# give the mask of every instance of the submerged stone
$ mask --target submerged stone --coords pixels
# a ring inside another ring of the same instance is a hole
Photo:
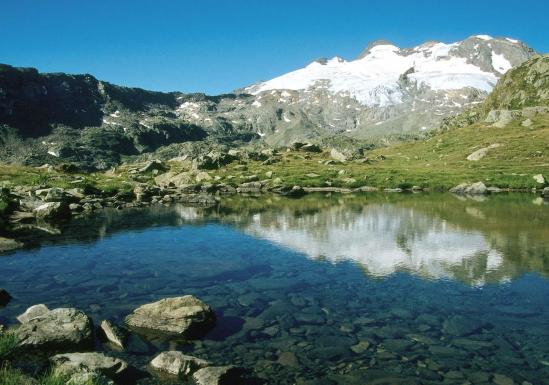
[[[487,325],[482,321],[458,315],[449,317],[443,324],[443,330],[448,334],[462,337],[471,335],[477,333]]]
[[[209,367],[203,368],[199,370],[193,374],[193,378],[197,385],[234,385],[242,383],[241,374],[242,376],[242,370],[236,367],[232,366],[220,366],[216,367]]]

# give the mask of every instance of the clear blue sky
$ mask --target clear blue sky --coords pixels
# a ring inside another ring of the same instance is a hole
[[[64,0],[0,0],[0,62],[20,66],[33,66],[44,72],[90,73],[103,80],[123,85],[159,90],[201,91],[212,94],[225,92],[299,68],[319,57],[341,56],[347,59],[355,58],[370,41],[385,38],[402,47],[414,46],[426,40],[455,41],[477,33],[521,39],[539,52],[549,52],[549,0],[493,1],[486,0],[422,1],[399,0],[361,1],[240,0],[214,1]]]

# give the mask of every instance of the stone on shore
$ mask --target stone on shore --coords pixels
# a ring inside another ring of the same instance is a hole
[[[472,184],[464,183],[458,185],[449,190],[452,193],[456,194],[477,195],[488,194],[488,189],[483,182],[477,182]]]
[[[92,345],[93,341],[93,325],[91,320],[86,314],[79,310],[72,308],[61,308],[50,310],[44,313],[42,308],[38,311],[34,310],[25,312],[27,317],[22,318],[24,322],[15,330],[20,346],[30,348],[53,349],[61,348],[68,351]],[[22,315],[17,319],[21,319]]]
[[[20,242],[9,238],[1,237],[0,238],[0,253],[3,253],[15,250],[20,248],[23,247],[23,243]]]
[[[127,338],[127,333],[121,328],[110,321],[106,320],[103,320],[100,325],[101,330],[108,341],[122,349],[124,349]]]
[[[111,379],[118,379],[124,376],[128,369],[128,364],[121,359],[107,356],[101,353],[92,352],[86,353],[69,353],[56,355],[50,358],[54,368],[55,373],[71,376],[71,383],[81,383],[80,381],[87,378],[97,377],[97,375],[107,377]]]
[[[191,375],[198,370],[206,367],[210,364],[206,361],[192,356],[186,355],[179,351],[166,351],[168,352],[163,352],[158,355],[151,361],[150,365],[154,370],[175,376],[187,376]]]
[[[69,206],[66,202],[48,202],[34,209],[33,212],[37,218],[47,220],[52,220],[67,219],[71,217],[71,212]]]
[[[197,298],[191,295],[187,295],[182,297],[168,298],[152,303],[143,305],[136,309],[133,313],[126,317],[126,323],[131,327],[146,332],[164,335],[179,337],[186,339],[196,339],[201,337],[209,331],[215,324],[215,315],[211,308]]]
[[[239,368],[232,366],[220,366],[218,367],[209,367],[203,368],[194,373],[193,378],[197,385],[233,385],[241,383],[241,371]]]

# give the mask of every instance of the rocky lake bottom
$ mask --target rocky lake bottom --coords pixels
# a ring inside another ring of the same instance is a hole
[[[310,195],[300,199],[273,197],[230,197],[213,208],[164,206],[118,211],[109,209],[89,219],[76,219],[60,228],[61,235],[28,235],[37,246],[0,257],[0,285],[14,297],[0,312],[0,324],[16,325],[16,316],[32,305],[44,302],[49,308],[76,307],[92,317],[96,325],[106,318],[120,324],[136,307],[162,298],[192,294],[214,308],[217,318],[216,327],[201,340],[185,343],[132,336],[125,351],[98,342],[97,350],[122,358],[140,370],[160,351],[176,349],[219,365],[230,364],[248,368],[258,380],[271,384],[438,384],[549,384],[549,207],[544,199],[528,194],[513,194],[481,198],[456,197],[448,194]],[[161,379],[149,377],[138,380],[138,385],[163,383]]]

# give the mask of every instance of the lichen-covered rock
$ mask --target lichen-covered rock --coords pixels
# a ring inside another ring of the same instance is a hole
[[[158,355],[151,361],[150,365],[154,370],[175,376],[187,376],[191,375],[198,370],[209,365],[207,361],[192,356],[186,355],[179,351],[169,351],[167,352],[163,352]]]
[[[43,313],[33,317],[30,317],[15,330],[19,343],[23,347],[43,349],[56,349],[61,348],[67,351],[90,346],[93,342],[93,327],[92,320],[83,312],[73,308],[57,308]]]
[[[133,313],[126,317],[126,323],[131,327],[145,332],[149,332],[178,337],[186,339],[193,339],[200,338],[212,328],[215,324],[215,315],[211,308],[197,298],[191,295],[187,295],[182,297],[168,298],[152,303],[143,305],[136,309]]]
[[[93,352],[86,353],[69,353],[56,355],[50,358],[54,368],[55,373],[71,376],[72,383],[77,383],[82,380],[91,378],[101,375],[113,379],[121,379],[128,370],[128,364],[121,359],[107,356],[101,353]]]
[[[242,380],[241,378],[242,370],[236,367],[232,366],[218,366],[216,367],[206,367],[199,370],[194,373],[193,378],[198,385],[233,385],[240,384]]]

